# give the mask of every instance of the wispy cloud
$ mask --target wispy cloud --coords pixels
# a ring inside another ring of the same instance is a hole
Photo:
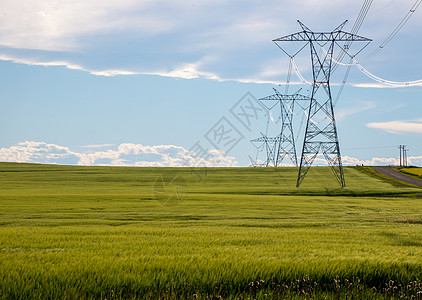
[[[18,48],[33,49],[52,51],[78,51],[86,46],[85,37],[99,33],[108,33],[126,29],[135,28],[144,35],[152,35],[170,31],[179,26],[176,18],[166,18],[155,9],[160,1],[146,1],[122,0],[117,2],[109,1],[88,1],[78,0],[54,2],[39,0],[18,0],[2,2],[1,34],[0,43],[6,46]],[[155,15],[147,14],[154,8]]]
[[[359,84],[353,84],[354,87],[369,88],[376,88],[383,89],[387,88],[388,89],[400,88],[407,87],[404,85],[398,85],[396,86],[386,85],[379,83],[361,83]],[[414,84],[411,86],[422,86],[422,83],[418,84]]]
[[[29,65],[50,67],[53,66],[58,66],[65,67],[69,69],[74,70],[84,71],[89,73],[93,75],[104,76],[129,75],[136,75],[141,73],[139,73],[123,70],[92,70],[85,68],[80,65],[75,64],[65,61],[39,61],[31,59],[25,58],[18,58],[7,55],[0,55],[0,60],[9,61],[16,63]]]
[[[78,70],[90,73],[92,75],[109,77],[123,75],[149,75],[185,79],[190,79],[203,78],[218,81],[220,82],[229,81],[244,83],[271,84],[278,85],[279,81],[263,80],[256,78],[222,78],[215,74],[208,72],[200,71],[200,66],[199,62],[181,65],[170,71],[154,71],[136,72],[124,70],[118,70],[114,69],[106,70],[93,70],[85,68],[79,65],[77,65],[64,61],[48,61],[50,62],[35,61],[28,59],[20,58],[16,58],[6,55],[0,55],[0,60],[11,61],[16,63],[29,65],[44,66],[48,67],[53,66],[61,66],[73,70]],[[301,82],[291,82],[292,85],[301,84]]]
[[[393,134],[406,133],[417,133],[422,134],[422,120],[418,119],[420,120],[410,121],[400,121],[378,122],[374,122],[366,124],[367,127],[371,128],[380,129]]]
[[[336,113],[336,119],[339,120],[345,119],[348,116],[355,114],[372,109],[376,107],[376,104],[373,102],[359,102],[361,103],[356,103],[356,105],[355,106],[351,108],[347,108],[340,110],[339,109]]]
[[[33,65],[62,66],[103,76],[144,74],[191,79],[202,78],[223,81],[235,81],[249,83],[277,83],[285,77],[288,68],[287,57],[272,44],[271,39],[300,30],[295,20],[305,18],[307,25],[314,30],[330,29],[341,23],[344,19],[332,20],[333,11],[359,11],[360,3],[342,0],[333,5],[327,1],[316,4],[309,0],[290,1],[280,5],[279,1],[271,0],[264,6],[257,2],[245,3],[239,0],[231,1],[223,0],[211,1],[207,0],[193,3],[180,0],[139,1],[135,0],[103,1],[65,0],[61,1],[25,0],[3,2],[0,13],[0,44],[4,59]],[[385,26],[383,22],[390,22],[396,17],[399,22],[401,16],[395,16],[394,5],[372,24],[366,34],[371,37]],[[308,80],[311,76],[308,63],[306,67],[298,63],[299,67]],[[364,84],[358,86],[373,87],[385,87],[377,84]],[[414,26],[422,22],[413,17]],[[373,4],[372,9],[379,9],[379,4]],[[389,12],[394,12],[386,19],[385,15]],[[280,15],[290,16],[280,19]],[[330,80],[334,86],[336,80]],[[212,56],[214,60],[206,60]]]

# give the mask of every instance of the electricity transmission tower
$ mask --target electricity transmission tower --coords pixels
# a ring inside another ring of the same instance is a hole
[[[267,158],[264,164],[267,167],[272,166],[277,167],[278,165],[278,155],[277,155],[280,142],[280,135],[279,135],[275,137],[268,137],[262,133],[261,134],[262,136],[258,138],[251,140],[250,142],[258,148],[265,147]],[[257,164],[256,161],[255,164]],[[259,146],[256,145],[258,144]]]
[[[280,93],[274,88],[275,94],[259,99],[266,106],[269,111],[273,108],[279,103],[280,105],[280,111],[281,127],[280,134],[276,138],[275,142],[279,143],[275,146],[274,161],[275,166],[278,166],[283,160],[287,155],[296,167],[298,165],[295,142],[292,121],[293,121],[295,102],[298,101],[309,101],[310,98],[299,94],[299,91],[292,95],[284,95]],[[268,102],[271,103],[268,107],[264,102]],[[276,104],[271,104],[274,102]]]
[[[254,160],[249,154],[250,163],[251,162],[249,166],[250,167],[262,167],[266,165],[258,162],[256,161],[258,160]]]
[[[302,31],[273,40],[286,54],[293,58],[279,46],[277,42],[306,42],[302,49],[308,44],[310,46],[313,77],[311,100],[307,116],[307,122],[297,182],[297,187],[299,187],[320,150],[326,159],[341,187],[345,187],[345,182],[342,164],[332,101],[332,95],[330,87],[330,79],[332,68],[332,62],[335,44],[343,51],[347,53],[350,43],[363,41],[370,42],[371,40],[342,30],[347,21],[343,23],[331,32],[313,32],[299,21]],[[347,47],[340,46],[338,42],[346,42]]]

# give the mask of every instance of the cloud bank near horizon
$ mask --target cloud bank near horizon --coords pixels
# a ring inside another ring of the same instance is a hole
[[[7,162],[17,162],[34,163],[57,164],[79,165],[90,166],[128,166],[151,167],[226,167],[237,166],[237,162],[234,157],[226,155],[222,152],[217,150],[209,150],[210,158],[197,157],[195,153],[187,150],[183,147],[171,145],[145,146],[141,144],[127,143],[120,144],[115,148],[113,144],[97,145],[89,145],[81,147],[89,150],[83,153],[70,150],[68,147],[42,142],[26,141],[7,148],[0,148],[0,161]],[[110,147],[115,149],[110,149],[98,150],[98,148],[108,148]]]
[[[91,145],[80,147],[88,150],[84,153],[73,151],[69,148],[64,146],[42,142],[27,141],[5,148],[0,148],[0,161],[5,162],[38,163],[92,166],[127,166],[150,167],[239,167],[235,157],[227,155],[218,150],[210,150],[211,157],[207,159],[197,157],[195,153],[189,151],[182,147],[173,145],[145,146],[141,144],[127,143],[123,143],[117,146],[112,144],[98,145]],[[375,157],[369,160],[362,160],[358,158],[347,156],[342,156],[343,165],[347,166],[362,165],[399,165],[399,159],[390,157]],[[409,165],[422,165],[422,156],[408,156]],[[320,154],[315,158],[314,165],[327,166],[325,158]],[[101,149],[103,148],[113,148],[111,149]]]

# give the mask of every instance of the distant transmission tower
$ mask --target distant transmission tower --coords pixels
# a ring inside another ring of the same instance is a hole
[[[261,134],[262,136],[258,138],[251,140],[250,142],[258,148],[265,147],[267,157],[265,162],[264,163],[265,167],[273,166],[276,167],[278,166],[278,162],[277,157],[278,149],[280,142],[280,137],[279,135],[275,137],[268,137],[262,133]],[[258,165],[256,161],[255,164],[257,164]]]
[[[281,128],[279,136],[277,138],[278,145],[276,146],[275,161],[275,166],[278,166],[283,160],[287,156],[289,157],[295,166],[298,166],[293,128],[292,124],[293,120],[295,103],[297,101],[310,101],[310,98],[299,94],[299,91],[292,95],[284,95],[280,93],[274,88],[275,94],[259,99],[261,102],[276,101],[276,104],[268,106],[264,104],[270,111],[278,102],[280,105],[280,110]]]
[[[332,69],[332,61],[334,50],[334,46],[338,45],[341,50],[347,52],[349,47],[341,47],[337,42],[345,42],[349,44],[356,41],[364,41],[369,42],[372,40],[353,34],[342,31],[346,21],[331,32],[313,32],[298,20],[303,31],[289,35],[273,40],[290,58],[294,58],[279,46],[277,42],[307,42],[310,46],[313,75],[312,91],[304,140],[297,182],[297,187],[299,187],[317,155],[321,151],[326,159],[341,187],[345,187],[345,182],[334,115],[330,85],[330,78]]]

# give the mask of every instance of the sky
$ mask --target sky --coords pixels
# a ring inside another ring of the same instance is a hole
[[[351,31],[364,1],[329,0],[263,1],[215,0],[211,1],[121,0],[88,1],[84,0],[1,0],[0,6],[0,161],[88,165],[167,166],[248,166],[252,160],[263,161],[266,153],[249,142],[265,133],[270,136],[279,130],[276,108],[269,114],[257,99],[273,94],[276,87],[281,93],[292,94],[301,89],[300,94],[309,95],[311,87],[300,80],[312,81],[309,46],[294,57],[298,72],[292,71],[288,89],[289,59],[271,40],[301,31],[297,19],[314,31],[329,32],[348,19],[343,31]],[[353,65],[343,90],[341,86],[348,66],[337,65],[331,79],[336,122],[343,163],[347,165],[363,164],[380,165],[399,164],[399,145],[407,145],[409,164],[422,167],[422,84],[400,87],[394,87],[374,81]],[[422,42],[420,30],[422,26],[422,6],[415,10],[407,22],[387,45],[379,48],[415,4],[414,0],[374,0],[357,34],[373,40],[355,57],[361,66],[378,77],[388,81],[408,82],[422,79],[421,64]],[[301,150],[306,121],[304,111],[296,104],[293,123],[298,155]],[[286,43],[281,46],[289,53],[299,48],[299,43]],[[318,157],[314,164],[325,164],[323,157]],[[366,44],[354,43],[355,50]]]

